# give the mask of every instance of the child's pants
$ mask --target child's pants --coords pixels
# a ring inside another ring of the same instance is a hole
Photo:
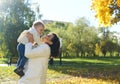
[[[25,56],[25,45],[21,43],[20,42],[17,46],[18,56],[19,56],[17,64],[17,67],[22,68],[24,68],[25,62],[26,64],[27,58]]]

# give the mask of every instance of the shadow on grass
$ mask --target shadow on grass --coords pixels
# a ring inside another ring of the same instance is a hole
[[[120,62],[118,58],[117,59],[107,58],[93,58],[95,59],[89,58],[81,58],[85,60],[84,61],[80,60],[81,61],[64,61],[63,59],[62,64],[60,67],[58,59],[57,61],[55,61],[54,65],[49,65],[49,69],[56,70],[54,71],[60,72],[64,74],[66,74],[71,75],[77,77],[81,77],[79,76],[86,78],[92,78],[106,80],[110,80],[114,81],[112,80],[119,82],[120,84]],[[96,62],[98,63],[94,62],[95,61],[93,60],[103,61],[103,63],[101,62]],[[109,61],[108,63],[104,63],[105,60],[105,62]],[[92,60],[93,62],[91,62]]]

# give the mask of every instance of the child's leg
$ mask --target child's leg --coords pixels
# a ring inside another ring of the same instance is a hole
[[[25,50],[25,45],[20,43],[19,43],[17,47],[19,58],[18,57],[17,67],[18,68],[14,69],[14,72],[20,76],[21,78],[24,74],[23,70],[26,60],[27,62],[27,58],[24,56]]]
[[[18,66],[20,68],[24,68],[25,62],[26,64],[27,58],[24,56],[23,56]]]
[[[19,43],[17,47],[19,58],[18,57],[17,67],[19,67],[23,68],[25,64],[25,63],[27,60],[28,59],[24,56],[25,50],[25,45],[20,43]]]

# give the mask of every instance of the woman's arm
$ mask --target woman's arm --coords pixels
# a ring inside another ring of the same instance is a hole
[[[50,50],[47,44],[38,45],[37,47],[33,48],[32,47],[34,42],[33,35],[31,33],[27,33],[27,37],[29,41],[29,43],[25,44],[25,56],[28,58],[34,58],[43,56],[45,53],[47,57],[48,54],[50,54]]]
[[[25,56],[28,58],[35,58],[45,56],[44,54],[46,54],[46,56],[50,55],[50,50],[49,46],[48,46],[45,44],[40,45],[35,48],[32,48],[32,43],[29,43],[25,45]]]

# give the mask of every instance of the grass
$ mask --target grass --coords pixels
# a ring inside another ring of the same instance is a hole
[[[47,84],[119,84],[120,82],[120,71],[119,73],[120,67],[120,58],[72,58],[70,59],[62,59],[62,65],[59,65],[59,59],[56,59],[54,63],[54,65],[49,65],[47,73]],[[20,78],[15,74],[13,72],[14,66],[9,66],[11,67],[0,67],[0,84],[2,83],[9,84],[17,84],[17,80]]]
[[[0,64],[2,64],[7,63],[8,59],[4,58],[0,58]]]

